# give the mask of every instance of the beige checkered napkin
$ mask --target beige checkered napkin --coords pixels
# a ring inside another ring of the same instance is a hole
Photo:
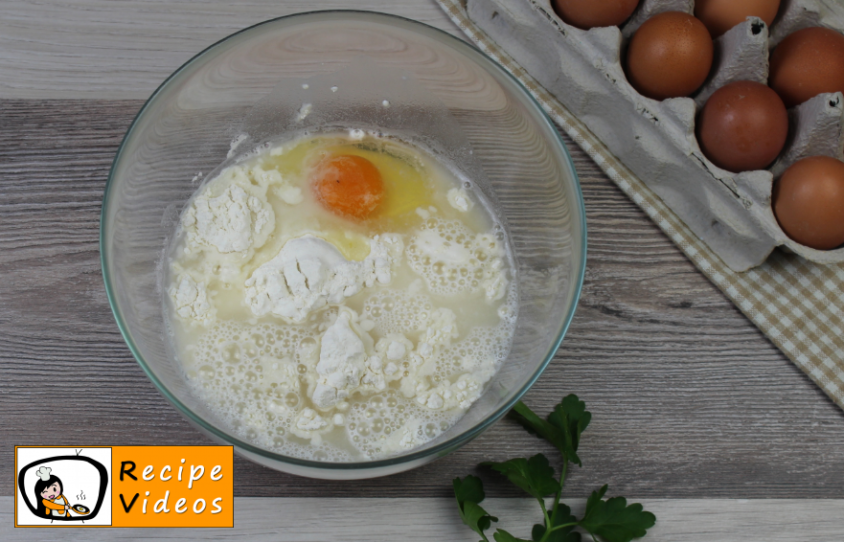
[[[844,277],[844,264],[825,266],[806,261],[798,256],[775,251],[764,264],[744,273],[733,272],[702,242],[687,227],[651,190],[610,153],[594,135],[504,51],[470,20],[461,0],[436,0],[449,16],[478,47],[501,64],[525,85],[552,118],[584,149],[606,173],[672,240],[707,277],[779,348],[840,406],[844,408]]]

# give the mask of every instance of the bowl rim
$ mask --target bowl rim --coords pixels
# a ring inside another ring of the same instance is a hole
[[[215,42],[190,58],[164,80],[148,98],[135,116],[119,146],[109,171],[102,202],[99,243],[101,268],[108,302],[122,336],[132,354],[146,375],[164,397],[191,422],[228,444],[267,459],[310,469],[328,471],[366,471],[412,463],[430,458],[440,458],[461,447],[486,430],[508,413],[536,382],[556,355],[571,323],[582,293],[587,255],[587,228],[584,199],[578,175],[567,147],[556,126],[537,100],[514,75],[473,44],[458,38],[445,31],[422,22],[397,15],[365,10],[330,9],[294,13],[266,20],[244,28]],[[580,216],[582,257],[576,273],[573,298],[551,348],[528,381],[507,402],[470,429],[432,447],[397,456],[371,461],[339,462],[324,462],[287,456],[266,450],[236,438],[205,420],[177,398],[153,372],[143,359],[120,312],[107,262],[109,255],[106,242],[108,205],[115,174],[125,147],[139,121],[151,105],[176,77],[204,55],[237,36],[286,19],[333,17],[354,17],[389,24],[397,22],[414,28],[405,28],[410,31],[428,35],[463,54],[486,71],[496,71],[505,76],[527,98],[555,136],[553,140],[563,152],[572,180]]]

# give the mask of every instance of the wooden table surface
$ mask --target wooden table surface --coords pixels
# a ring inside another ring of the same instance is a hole
[[[163,79],[197,51],[239,29],[272,17],[314,9],[349,8],[385,11],[418,20],[463,37],[432,0],[207,1],[3,1],[0,5],[0,412],[0,480],[0,539],[44,538],[44,531],[10,529],[15,445],[210,444],[154,389],[124,344],[106,300],[99,261],[98,236],[101,201],[108,170],[120,140],[145,99]],[[601,483],[609,483],[612,493],[638,498],[660,510],[658,525],[646,540],[844,540],[844,474],[844,413],[776,349],[682,254],[576,145],[567,140],[581,179],[588,219],[589,255],[582,299],[567,337],[551,365],[524,400],[541,413],[572,391],[586,401],[594,419],[581,444],[584,467],[573,471],[566,494],[582,498]],[[216,540],[248,533],[256,539],[394,539],[405,535],[394,526],[416,522],[418,539],[428,539],[426,527],[436,521],[439,537],[469,541],[450,500],[452,478],[474,472],[476,463],[549,450],[506,419],[454,454],[422,468],[387,478],[349,483],[299,479],[235,458],[235,495],[241,497],[266,497],[240,509],[276,511],[256,517],[238,514],[236,530],[196,535]],[[337,517],[364,518],[358,534],[318,527],[321,518],[301,511],[327,508]],[[487,482],[489,494],[520,510],[520,494],[501,483]],[[156,537],[190,538],[191,533],[167,532]],[[137,530],[130,538],[154,535]],[[372,505],[374,497],[391,505]]]

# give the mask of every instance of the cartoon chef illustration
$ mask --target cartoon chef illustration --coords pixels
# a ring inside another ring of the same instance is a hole
[[[67,498],[63,495],[63,485],[60,479],[56,476],[51,474],[53,468],[42,466],[35,472],[38,477],[34,490],[39,515],[48,517],[53,516],[68,516],[69,502]]]

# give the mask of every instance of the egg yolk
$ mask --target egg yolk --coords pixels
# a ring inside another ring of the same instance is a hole
[[[354,155],[338,155],[326,158],[317,165],[311,176],[311,185],[320,203],[331,212],[344,217],[362,220],[368,217],[377,209],[383,198],[384,192],[384,185],[381,174],[375,165],[365,158]]]

